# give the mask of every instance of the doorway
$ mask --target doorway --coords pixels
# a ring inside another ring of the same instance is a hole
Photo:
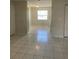
[[[53,0],[42,0],[38,1],[28,1],[27,5],[28,7],[28,12],[29,26],[29,33],[37,30],[38,29],[44,29],[50,32],[50,27],[52,14],[50,13],[52,13],[51,8],[52,10],[52,2],[51,1]]]

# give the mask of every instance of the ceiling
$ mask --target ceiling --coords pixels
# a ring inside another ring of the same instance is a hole
[[[39,7],[37,6],[42,7],[50,7],[52,2],[51,1],[53,0],[11,0],[14,1],[28,1],[28,6],[34,7],[36,6]]]
[[[28,2],[28,6],[35,7],[51,7],[52,5],[52,1],[54,0],[10,0],[13,1],[27,1]],[[65,0],[65,3],[68,4],[68,0]]]
[[[40,7],[51,7],[51,1],[53,0],[39,0],[41,1],[37,0],[28,0],[28,6],[30,6],[35,7],[33,6]]]

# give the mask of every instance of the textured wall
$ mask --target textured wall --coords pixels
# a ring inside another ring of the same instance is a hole
[[[28,26],[27,22],[28,24],[27,19],[27,2],[23,1],[18,1],[14,2],[15,4],[15,17],[16,21],[15,19],[16,31],[17,36],[18,35],[22,35],[26,34],[28,30],[27,31],[28,27],[26,26]]]
[[[65,29],[64,36],[66,36],[67,38],[68,34],[68,6],[65,6]]]
[[[51,16],[53,17],[52,20],[51,24],[52,22],[51,27],[52,36],[57,37],[64,37],[64,22],[65,18],[64,20],[65,15],[64,17],[65,13],[64,9],[65,5],[65,0],[53,0],[53,8],[52,13],[53,15]]]
[[[15,7],[13,3],[11,1],[10,8],[10,35],[14,34],[15,32]]]

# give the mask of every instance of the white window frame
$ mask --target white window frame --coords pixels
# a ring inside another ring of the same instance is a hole
[[[47,20],[48,18],[48,10],[38,10],[37,13],[37,19],[40,20]]]

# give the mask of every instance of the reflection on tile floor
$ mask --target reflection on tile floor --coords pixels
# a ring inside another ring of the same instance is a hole
[[[68,47],[67,44],[68,46],[68,42],[67,38],[52,38],[51,35],[47,30],[43,29],[37,29],[39,30],[35,30],[35,32],[33,32],[27,35],[21,37],[17,36],[15,36],[11,37],[11,59],[68,59],[67,57],[68,53],[67,55],[68,49],[67,51]]]

